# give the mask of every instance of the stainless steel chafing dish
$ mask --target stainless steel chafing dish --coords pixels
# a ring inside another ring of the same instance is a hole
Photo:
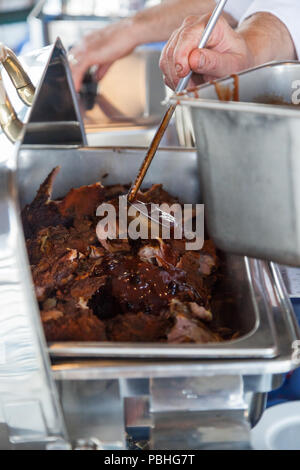
[[[135,436],[142,431],[148,435],[152,449],[249,448],[249,428],[259,419],[264,407],[266,393],[280,385],[284,374],[297,366],[293,348],[300,336],[286,292],[276,265],[248,258],[226,255],[226,283],[234,297],[234,311],[226,309],[225,322],[232,322],[241,332],[240,339],[223,345],[189,346],[178,349],[168,345],[68,344],[46,344],[43,333],[29,269],[20,219],[20,207],[32,199],[37,188],[48,171],[58,164],[63,167],[56,181],[54,196],[63,195],[70,187],[90,183],[108,172],[107,183],[128,182],[138,167],[146,149],[86,148],[80,145],[22,145],[17,157],[16,150],[1,161],[0,233],[1,237],[0,270],[0,448],[74,448],[126,449],[125,429]],[[197,157],[194,150],[160,150],[144,184],[163,182],[168,190],[187,202],[201,201],[201,189],[197,174]],[[169,171],[171,165],[177,169],[175,173]],[[80,118],[76,128],[80,128]]]
[[[231,342],[215,345],[185,345],[82,343],[57,343],[50,346],[50,353],[54,356],[117,357],[200,358],[267,358],[276,357],[280,351],[278,340],[278,331],[279,325],[272,311],[275,305],[280,310],[284,309],[274,293],[268,292],[269,285],[274,283],[273,279],[275,267],[270,268],[267,264],[253,260],[228,255],[224,255],[226,264],[224,285],[219,288],[225,292],[215,309],[222,311],[216,313],[224,322],[222,326],[232,327],[235,331],[239,331],[241,338]],[[61,171],[56,183],[54,197],[60,197],[67,193],[70,188],[92,183],[97,179],[101,180],[101,175],[108,174],[105,180],[105,184],[129,183],[132,176],[137,171],[145,150],[128,149],[118,150],[108,148],[104,149],[29,149],[23,148],[19,154],[18,179],[21,206],[32,201],[41,182],[55,166],[61,165]],[[178,196],[183,202],[192,203],[199,201],[200,191],[197,174],[197,158],[195,150],[162,150],[150,170],[144,183],[146,187],[153,183],[161,182],[168,191]],[[176,168],[176,173],[181,176],[179,181],[172,172],[166,170],[171,167]]]
[[[73,441],[96,437],[104,448],[123,448],[125,423],[130,430],[151,429],[152,448],[247,448],[250,424],[259,418],[263,408],[265,393],[281,383],[283,373],[297,366],[292,360],[292,344],[300,337],[283,284],[276,266],[266,262],[227,256],[228,279],[235,289],[236,308],[234,321],[241,326],[242,336],[240,340],[217,347],[213,345],[184,347],[175,352],[172,346],[150,345],[74,344],[52,344],[47,348],[53,361],[51,377],[55,379],[65,417],[65,424]],[[143,157],[145,149],[77,149],[68,147],[53,149],[29,147],[24,146],[19,153],[17,179],[21,206],[32,198],[42,179],[52,167],[59,163],[63,166],[55,188],[55,196],[61,195],[70,187],[92,182],[105,173],[109,173],[107,183],[126,182]],[[187,150],[160,150],[145,183],[162,181],[168,190],[179,195],[185,201],[199,201],[199,188],[196,170],[197,161],[196,152]],[[40,329],[39,314],[35,299],[31,298],[27,305],[36,327]],[[180,181],[161,169],[169,167],[171,162],[176,164]],[[28,273],[19,281],[21,285],[32,282]],[[133,407],[141,412],[136,415],[129,412]],[[122,418],[125,408],[126,424]],[[208,428],[213,429],[212,436],[208,432]],[[79,422],[86,423],[79,428]],[[226,436],[223,430],[226,423]],[[15,349],[21,348],[14,343]]]

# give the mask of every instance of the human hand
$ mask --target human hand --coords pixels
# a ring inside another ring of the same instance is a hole
[[[70,64],[76,91],[79,92],[86,71],[93,65],[97,66],[95,76],[97,80],[101,80],[113,62],[129,54],[138,44],[137,36],[130,19],[126,19],[90,33],[81,39],[80,43],[71,49],[69,55]]]
[[[202,35],[211,15],[204,16],[191,16],[185,19],[181,27],[174,32],[163,50],[160,61],[160,67],[164,75],[165,83],[171,88],[175,90],[180,79],[184,77],[192,70],[197,74],[202,74],[204,81],[216,79],[239,71],[254,66],[254,58],[246,40],[242,34],[234,30],[229,24],[225,18],[221,17],[215,27],[205,48],[200,50],[198,46]]]

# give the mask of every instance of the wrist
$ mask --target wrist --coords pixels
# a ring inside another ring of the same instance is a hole
[[[131,18],[131,34],[135,43],[135,47],[155,40],[153,33],[153,27],[151,26],[151,22],[144,13],[144,11],[139,12]]]
[[[261,49],[258,44],[255,35],[256,34],[249,31],[244,31],[239,33],[245,45],[245,68],[253,68],[258,66],[265,62],[266,62],[263,58],[261,53]]]
[[[252,57],[253,67],[276,60],[287,60],[295,58],[295,47],[289,32],[287,28],[282,21],[272,14],[262,12],[255,14],[244,21],[237,30],[245,41],[250,55]]]

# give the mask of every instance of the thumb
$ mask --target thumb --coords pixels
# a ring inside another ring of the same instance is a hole
[[[189,61],[190,66],[193,71],[198,74],[207,75],[212,76],[218,78],[231,74],[237,71],[237,59],[235,54],[229,53],[222,53],[209,49],[196,49],[190,54]]]

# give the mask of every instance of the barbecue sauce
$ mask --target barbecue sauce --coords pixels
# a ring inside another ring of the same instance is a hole
[[[167,308],[171,299],[179,295],[189,300],[195,299],[195,292],[186,283],[186,273],[182,270],[171,267],[167,270],[158,266],[141,261],[138,257],[133,256],[131,257],[118,255],[108,258],[101,267],[101,271],[107,273],[109,280],[104,288],[99,289],[90,301],[89,306],[97,316],[101,319],[113,318],[116,314],[131,312],[136,313],[140,311],[153,314],[159,314],[163,308]]]
[[[228,86],[223,86],[218,82],[215,81],[211,83],[215,86],[215,90],[218,97],[219,101],[231,101],[238,102],[240,101],[239,96],[239,76],[235,74],[231,75],[231,77],[233,80],[233,90]]]

